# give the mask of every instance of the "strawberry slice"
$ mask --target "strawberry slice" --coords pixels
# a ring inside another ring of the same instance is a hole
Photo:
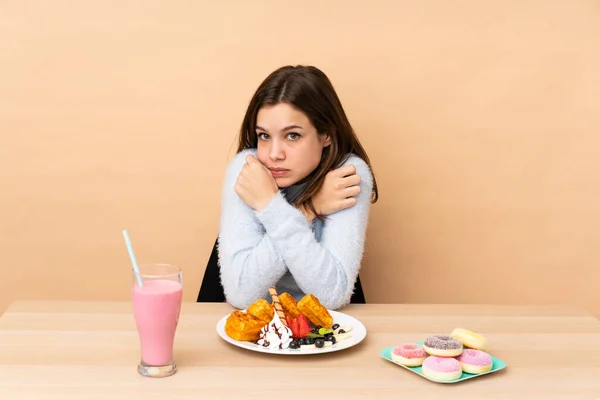
[[[300,335],[299,337],[299,328],[298,319],[296,318],[297,319],[292,319],[291,323],[289,326],[289,327],[292,331],[293,335],[293,337],[297,339],[301,337]]]
[[[298,334],[300,338],[304,338],[307,334],[311,332],[310,324],[306,316],[302,314],[300,314],[296,319],[298,323]]]

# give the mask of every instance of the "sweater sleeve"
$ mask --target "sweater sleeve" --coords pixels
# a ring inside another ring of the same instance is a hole
[[[246,150],[237,154],[229,164],[226,172],[222,195],[220,227],[218,245],[218,251],[221,281],[227,301],[233,306],[241,309],[246,308],[253,302],[268,293],[268,288],[276,284],[287,271],[284,261],[272,241],[266,234],[263,225],[257,218],[253,209],[247,205],[237,194],[234,189],[237,178],[245,163],[245,159],[248,154],[255,154],[255,150]]]
[[[305,218],[299,210],[292,206],[278,193],[266,208],[256,215],[264,227],[272,245],[276,248],[302,291],[314,294],[325,307],[335,310],[349,303],[360,267],[364,249],[366,231],[371,203],[373,180],[369,167],[363,160],[352,155],[345,164],[354,164],[361,179],[361,191],[354,206],[327,216],[323,228],[321,241],[317,242],[312,231]]]

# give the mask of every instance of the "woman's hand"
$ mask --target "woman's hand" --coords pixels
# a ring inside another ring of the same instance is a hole
[[[314,206],[319,215],[329,215],[341,210],[354,206],[357,203],[355,198],[360,192],[360,186],[361,178],[356,172],[355,165],[349,164],[328,172],[324,181],[321,187],[313,199]],[[302,210],[307,219],[311,220],[316,216],[310,216],[307,210]]]
[[[261,211],[267,206],[279,189],[270,171],[252,155],[246,156],[246,163],[239,174],[235,185],[234,190],[247,205],[257,211]]]

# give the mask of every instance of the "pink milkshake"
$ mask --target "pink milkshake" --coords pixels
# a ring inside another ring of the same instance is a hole
[[[137,369],[142,375],[159,377],[172,375],[177,370],[173,360],[174,339],[180,312],[182,297],[181,273],[179,269],[168,271],[157,271],[158,267],[175,269],[177,267],[165,266],[149,266],[153,271],[140,267],[141,275],[143,279],[143,288],[134,281],[132,289],[132,298],[134,314],[141,345],[141,362]]]

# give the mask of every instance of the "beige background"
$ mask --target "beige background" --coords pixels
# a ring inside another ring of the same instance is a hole
[[[221,182],[247,102],[259,82],[272,70],[286,63],[316,64],[331,77],[372,160],[381,190],[381,200],[373,207],[362,274],[369,302],[520,303],[578,303],[600,317],[598,229],[600,225],[600,118],[600,3],[596,1],[433,1],[325,2],[233,1],[126,2],[34,1],[0,1],[0,199],[1,311],[14,299],[128,299],[130,265],[120,231],[128,228],[140,262],[170,262],[184,268],[186,300],[194,300],[218,227]]]

